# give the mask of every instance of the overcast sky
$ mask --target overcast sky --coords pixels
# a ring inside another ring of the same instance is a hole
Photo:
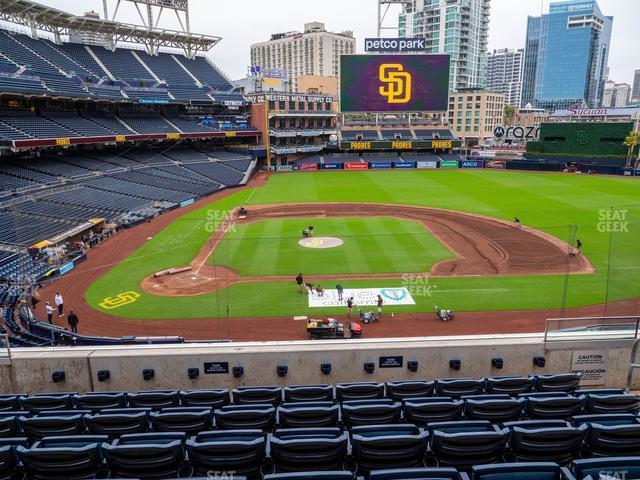
[[[267,40],[272,33],[303,29],[304,22],[316,21],[324,22],[330,31],[353,30],[357,39],[358,51],[362,50],[364,37],[376,36],[377,20],[377,0],[324,0],[320,1],[300,0],[190,0],[192,32],[221,36],[223,40],[210,54],[216,63],[232,78],[243,77],[249,64],[249,46],[253,43]],[[638,19],[638,8],[640,0],[599,0],[599,4],[605,15],[614,16],[612,43],[609,61],[611,79],[618,82],[632,83],[634,69],[640,69],[640,39]],[[492,0],[492,9],[489,48],[524,48],[527,15],[539,15],[543,6],[546,12],[550,0]],[[91,9],[102,13],[102,0],[38,0],[42,3],[78,14]],[[131,5],[122,6],[118,19],[122,21],[138,21],[137,13]],[[169,28],[177,24],[167,16],[163,25]],[[394,32],[387,32],[384,36],[392,36]],[[113,6],[116,0],[109,0]]]

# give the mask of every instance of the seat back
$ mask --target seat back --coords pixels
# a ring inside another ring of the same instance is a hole
[[[525,410],[527,417],[534,419],[569,419],[573,416],[578,415],[582,410],[583,400],[579,398],[567,396],[568,397],[541,397],[529,396],[527,398]]]
[[[478,395],[483,392],[485,383],[484,379],[463,379],[442,379],[436,381],[435,392],[436,396],[448,396],[457,399],[463,396]]]
[[[230,405],[217,410],[214,413],[216,428],[221,429],[259,429],[265,431],[271,430],[275,424],[276,418],[276,410],[272,405],[257,404],[255,405],[246,405],[240,406]]]
[[[360,382],[356,383],[342,383],[336,385],[336,399],[341,402],[355,400],[378,399],[384,398],[384,384],[372,382]]]
[[[387,397],[395,401],[401,401],[416,398],[430,397],[434,394],[435,386],[435,382],[431,381],[404,381],[400,382],[387,382],[386,387]]]
[[[503,394],[514,395],[528,393],[532,391],[533,387],[533,378],[527,377],[521,377],[508,376],[504,377],[490,377],[486,379],[485,389],[488,394]]]
[[[445,468],[417,468],[395,469],[378,470],[370,472],[369,476],[369,480],[454,480],[460,480],[460,475],[456,469],[444,467]]]
[[[422,426],[432,422],[454,421],[460,419],[462,415],[465,403],[463,400],[456,400],[446,397],[435,397],[424,399],[412,399],[405,402],[403,408],[405,419],[409,422]]]
[[[22,447],[17,448],[18,455],[29,477],[34,480],[59,479],[70,480],[92,478],[102,469],[102,457],[98,443],[94,443],[83,446],[75,447],[68,446],[43,448],[35,447],[29,449]]]
[[[271,386],[265,386],[263,387],[240,387],[233,390],[233,396],[234,404],[239,405],[253,405],[258,404],[262,405],[267,404],[274,406],[281,404],[282,392],[281,387]]]
[[[488,420],[495,423],[517,420],[523,415],[525,400],[521,399],[514,399],[504,400],[500,399],[494,400],[492,399],[486,400],[466,399],[465,406],[464,410],[466,418],[477,420]]]
[[[179,395],[177,391],[141,391],[143,392],[132,393],[128,395],[129,405],[134,408],[148,408],[152,410],[160,410],[164,408],[177,407],[179,404]]]
[[[17,477],[18,474],[16,466],[18,462],[15,452],[15,447],[7,445],[5,446],[0,446],[0,480],[12,480]]]
[[[624,425],[604,425],[596,423],[591,423],[586,442],[588,448],[593,456],[633,456],[640,455],[640,423]]]
[[[158,478],[177,477],[184,463],[184,437],[177,434],[138,434],[134,435],[124,435],[112,444],[102,444],[102,451],[112,473],[114,477],[129,478],[154,479]]]
[[[370,400],[350,401],[342,403],[342,414],[344,423],[349,427],[360,425],[393,424],[398,422],[401,416],[402,404],[391,400],[381,400]]]
[[[456,434],[434,429],[431,444],[432,452],[438,460],[439,466],[448,466],[464,470],[482,463],[495,463],[501,460],[505,450],[508,438],[508,430],[504,429],[499,431],[460,431]]]
[[[560,374],[538,375],[533,378],[534,388],[536,392],[572,392],[579,388],[579,384],[581,376],[581,373],[566,373],[564,374]]]
[[[36,414],[42,411],[67,410],[73,408],[73,400],[71,394],[44,394],[42,395],[38,395],[27,397],[21,397],[20,402],[21,408],[32,413]]]
[[[109,413],[108,410],[96,415],[85,415],[85,422],[90,433],[98,435],[107,435],[112,438],[127,434],[144,433],[148,431],[149,427],[148,413],[144,411],[135,413]]]
[[[21,407],[20,399],[21,395],[0,395],[0,412],[9,411],[18,411]]]
[[[573,427],[569,426],[545,428],[528,428],[527,422],[520,422],[520,425],[511,427],[511,432],[509,443],[512,453],[518,461],[542,461],[553,462],[563,465],[567,465],[578,452],[587,433],[588,426]]]
[[[20,415],[16,411],[14,415],[0,416],[0,438],[12,437],[16,436],[19,430],[19,424],[18,419]]]
[[[640,395],[625,394],[597,395],[590,394],[584,396],[585,399],[584,408],[587,413],[594,414],[636,413],[640,408]]]
[[[339,405],[328,402],[307,402],[303,403],[285,403],[278,408],[279,425],[284,428],[330,427],[334,427],[338,425],[340,410]]]
[[[165,409],[160,412],[151,412],[149,418],[154,431],[161,432],[184,432],[188,434],[193,434],[204,431],[213,429],[213,414],[210,409],[206,409],[191,411],[184,411],[184,409],[177,409],[177,411],[173,411]]]
[[[595,458],[574,460],[571,465],[571,471],[577,480],[584,480],[589,476],[596,480],[600,479],[602,475],[620,479],[636,479],[640,478],[640,457],[609,457],[607,458]]]
[[[471,480],[560,480],[564,479],[560,465],[550,462],[538,462],[534,463],[524,462],[522,463],[511,463],[492,465],[485,465],[473,466],[471,473]]]
[[[179,392],[179,394],[182,405],[186,407],[204,407],[212,409],[220,408],[230,403],[230,397],[229,390],[225,388],[221,389],[193,390]]]
[[[352,454],[358,465],[359,469],[365,472],[384,469],[416,467],[421,466],[426,450],[428,438],[428,433],[410,425],[372,425],[352,428]]]
[[[260,468],[265,458],[266,446],[265,434],[260,430],[227,430],[206,432],[190,439],[185,444],[189,459],[197,474],[203,475],[213,471],[215,472],[234,471],[234,475],[243,475],[254,477],[260,472]]]
[[[83,415],[79,413],[74,415],[52,416],[45,416],[41,415],[33,417],[20,417],[19,420],[23,433],[31,439],[41,439],[48,436],[73,435],[78,435],[83,433],[85,429]]]
[[[73,400],[78,409],[82,409],[89,410],[93,412],[97,412],[105,409],[122,408],[126,407],[127,403],[126,393],[122,392],[117,392],[113,393],[95,393],[80,395],[74,395]]]
[[[315,471],[338,470],[342,468],[345,459],[347,455],[349,441],[347,433],[336,428],[316,429],[306,429],[277,429],[269,438],[271,456],[277,465],[278,471],[292,472],[303,471]]]
[[[335,397],[333,385],[300,385],[298,386],[289,386],[284,388],[284,400],[288,403],[311,402],[333,401]]]

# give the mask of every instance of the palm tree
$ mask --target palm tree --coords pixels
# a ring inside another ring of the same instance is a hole
[[[628,147],[628,152],[626,168],[632,168],[632,159],[635,147],[640,145],[640,132],[635,132],[631,131],[625,139],[623,144]]]

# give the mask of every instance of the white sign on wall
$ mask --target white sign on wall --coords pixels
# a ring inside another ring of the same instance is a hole
[[[590,351],[577,351],[573,352],[571,371],[573,373],[582,373],[580,384],[586,386],[604,385],[608,363],[608,351]]]
[[[338,300],[338,290],[325,290],[321,297],[315,292],[308,294],[309,308],[330,307],[337,307],[346,306],[347,301],[350,297],[354,298],[355,309],[359,306],[377,306],[377,296],[379,295],[383,298],[384,306],[415,305],[415,302],[409,292],[406,288],[374,288],[370,289],[345,289],[343,295],[343,301]]]

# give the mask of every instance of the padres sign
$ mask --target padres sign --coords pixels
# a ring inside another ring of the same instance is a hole
[[[104,309],[109,310],[115,309],[135,302],[139,297],[140,299],[140,294],[134,291],[127,291],[112,297],[107,297],[98,305]]]
[[[381,64],[379,71],[379,76],[380,82],[384,84],[379,89],[380,95],[386,98],[388,103],[408,103],[411,99],[412,75],[405,71],[403,65],[399,64]]]

